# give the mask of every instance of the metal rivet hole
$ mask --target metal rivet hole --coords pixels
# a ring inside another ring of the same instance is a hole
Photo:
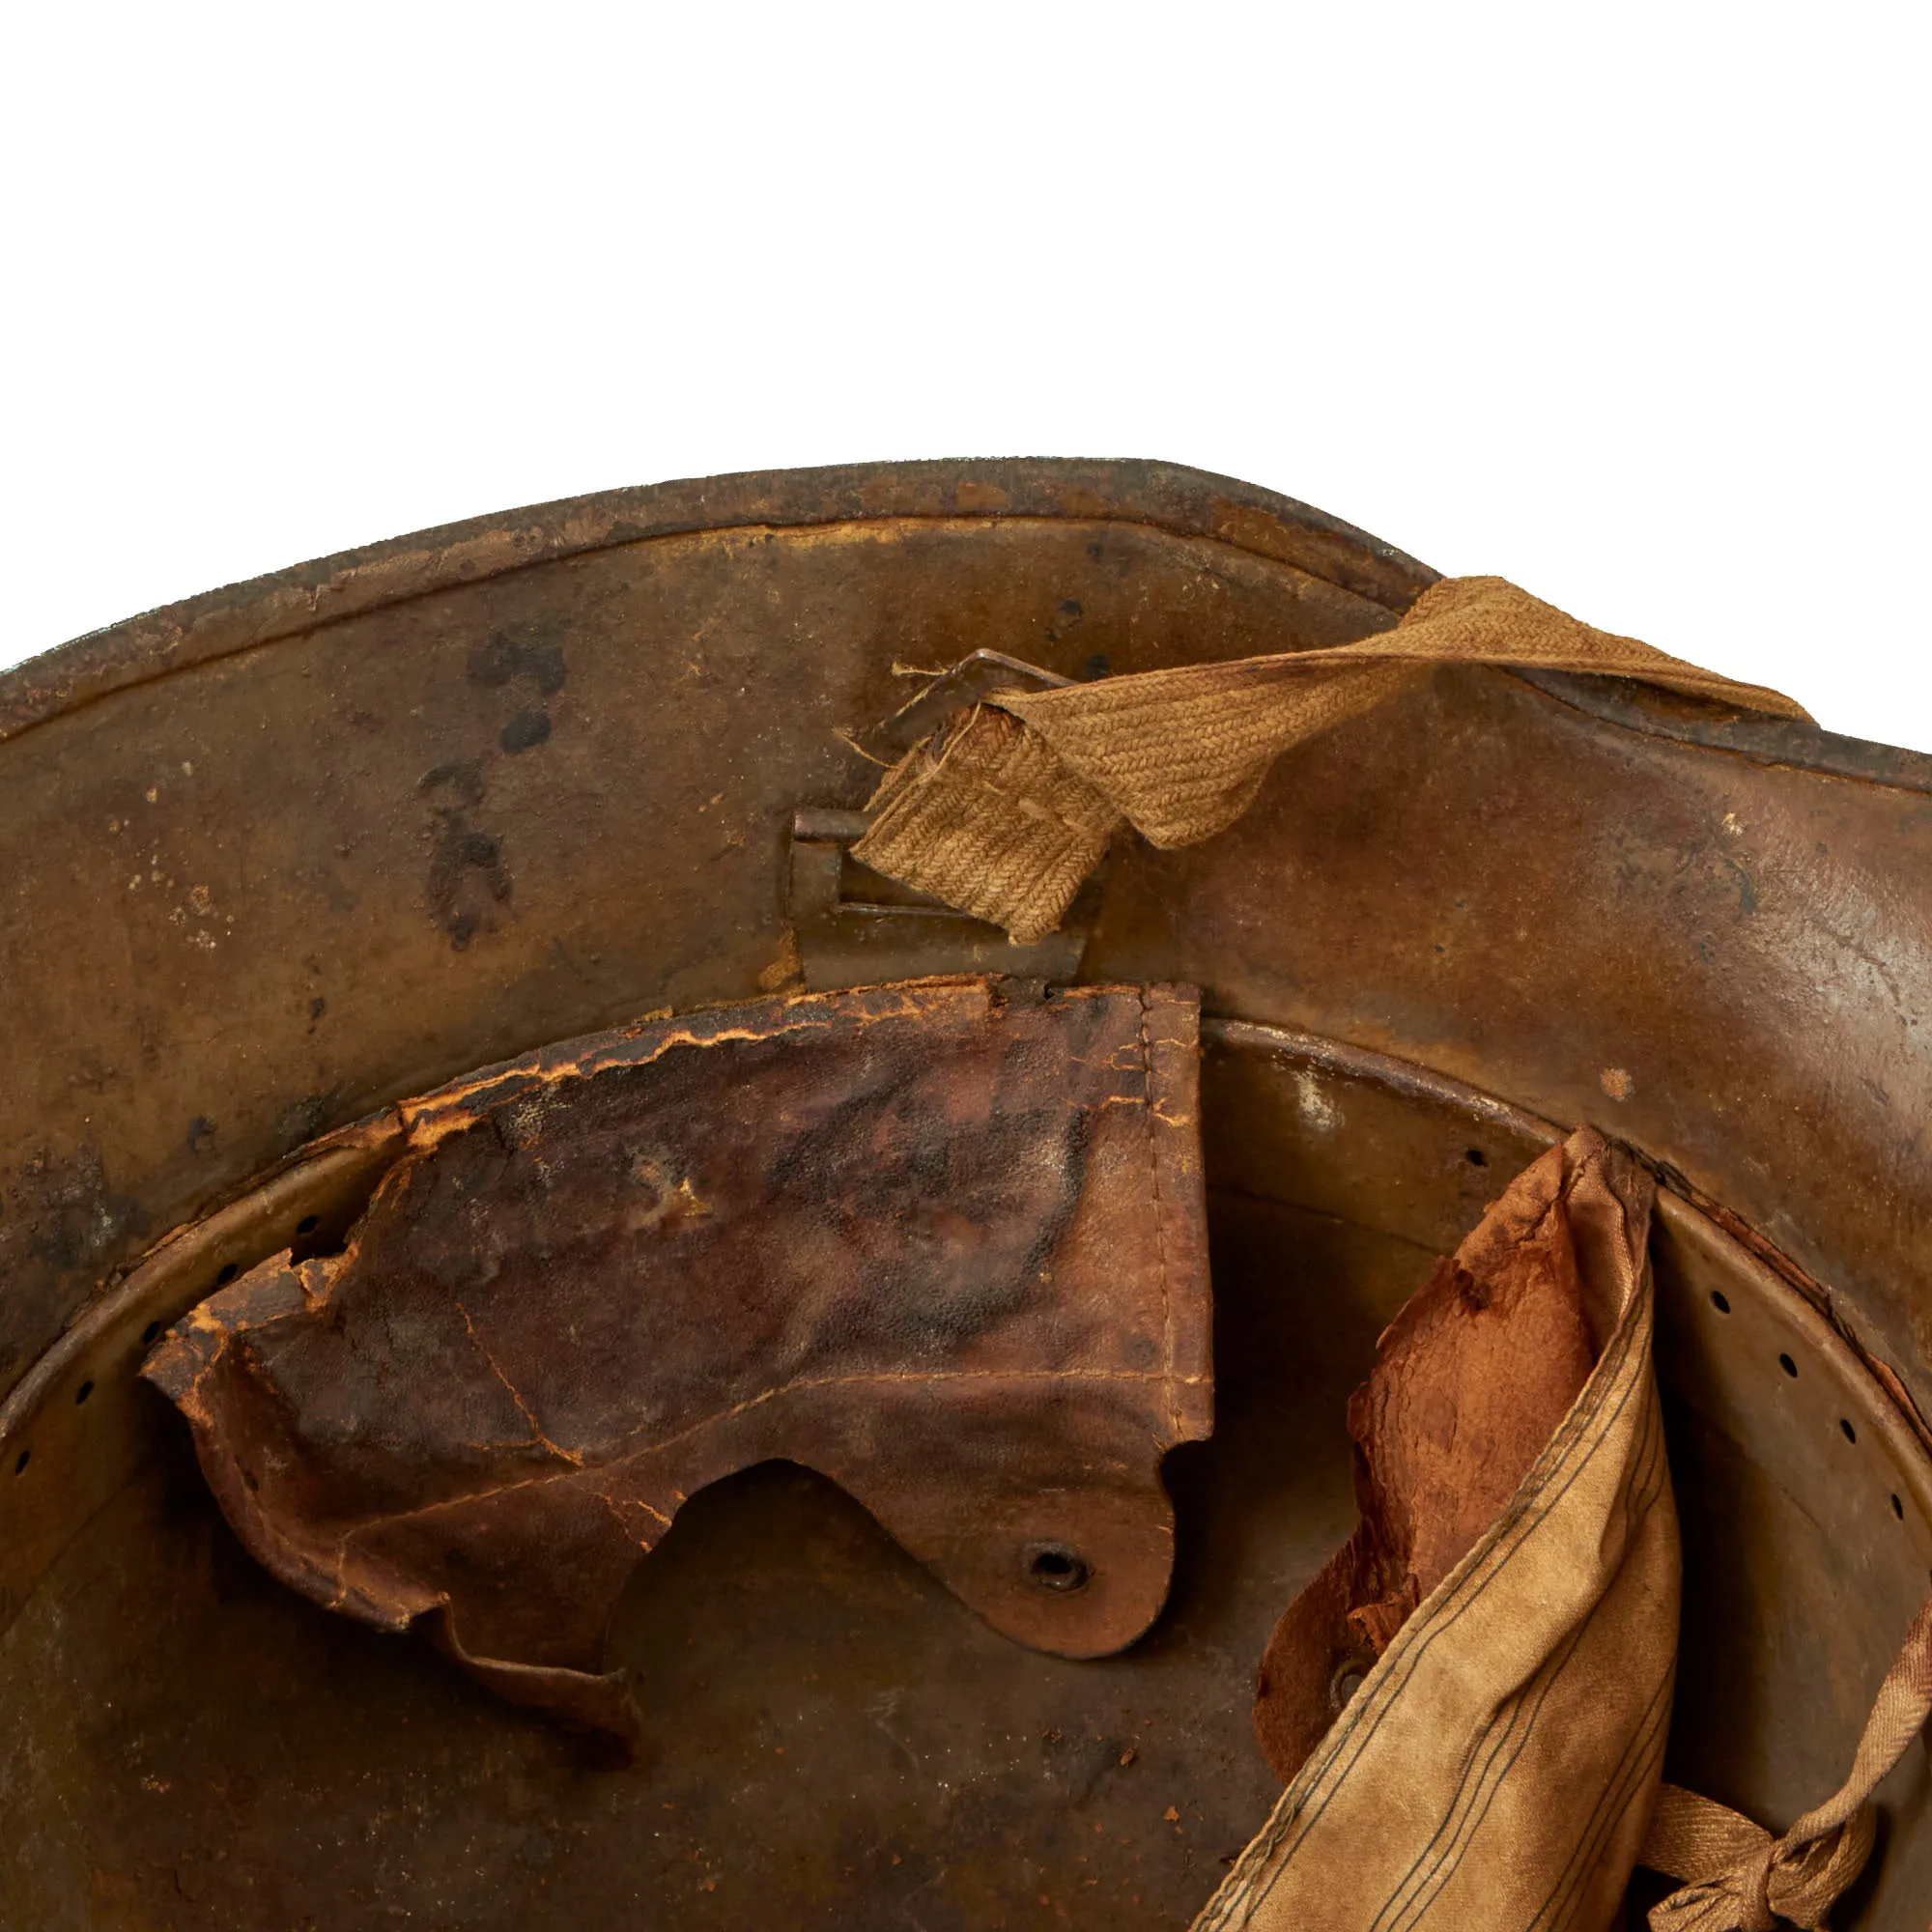
[[[1062,1544],[1042,1544],[1032,1548],[1026,1557],[1026,1571],[1031,1580],[1040,1587],[1060,1592],[1068,1592],[1080,1589],[1089,1581],[1091,1573],[1088,1564],[1077,1552]]]

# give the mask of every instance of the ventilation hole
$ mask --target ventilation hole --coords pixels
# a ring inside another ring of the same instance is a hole
[[[1471,1165],[1477,1168],[1483,1168],[1487,1166],[1487,1156],[1481,1149],[1471,1148],[1465,1151],[1464,1159]]]
[[[158,1337],[161,1332],[162,1324],[158,1319],[150,1321],[144,1329],[141,1337],[143,1345],[152,1345]]]
[[[84,1405],[93,1394],[95,1383],[90,1379],[82,1382],[75,1394],[74,1400],[76,1406]]]
[[[314,1233],[319,1224],[319,1217],[312,1213],[301,1218],[297,1225],[296,1233],[304,1236]]]
[[[1778,1359],[1780,1367],[1788,1377],[1795,1378],[1799,1373],[1797,1365],[1791,1356],[1787,1353],[1780,1353]]]
[[[215,1280],[217,1286],[226,1285],[234,1280],[239,1271],[238,1264],[231,1262],[223,1265],[216,1275]]]
[[[1846,1440],[1855,1444],[1857,1440],[1857,1435],[1854,1425],[1847,1419],[1841,1418],[1839,1424],[1840,1429]]]
[[[31,1460],[32,1454],[31,1448],[21,1449],[16,1458],[14,1464],[14,1473],[16,1477],[24,1473]]]
[[[1730,1313],[1730,1303],[1722,1292],[1714,1290],[1711,1293],[1710,1299],[1719,1312],[1725,1314]]]
[[[1090,1571],[1085,1559],[1064,1545],[1048,1544],[1035,1547],[1027,1558],[1027,1572],[1032,1580],[1040,1587],[1060,1592],[1079,1590],[1089,1580]]]
[[[1890,1505],[1895,1517],[1902,1521],[1904,1515],[1904,1508],[1901,1498],[1894,1492],[1889,1497]]]
[[[1338,1713],[1348,1705],[1360,1690],[1367,1674],[1365,1668],[1359,1664],[1350,1664],[1340,1671],[1332,1681],[1330,1695],[1332,1708]]]

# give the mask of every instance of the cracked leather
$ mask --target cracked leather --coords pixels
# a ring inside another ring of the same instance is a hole
[[[835,1479],[991,1625],[1029,1646],[1080,1657],[1130,1643],[1160,1610],[1172,1573],[1173,1517],[1158,1469],[1167,1449],[1210,1429],[1209,1303],[1198,1127],[1198,1006],[1191,989],[1102,985],[1056,991],[975,978],[784,998],[639,1025],[542,1052],[400,1107],[399,1153],[337,1254],[274,1257],[198,1306],[160,1345],[143,1371],[187,1416],[208,1482],[243,1544],[272,1574],[317,1602],[389,1631],[419,1627],[501,1695],[635,1747],[641,1722],[620,1675],[604,1670],[605,1633],[628,1576],[699,1487],[756,1463],[787,1458]]]

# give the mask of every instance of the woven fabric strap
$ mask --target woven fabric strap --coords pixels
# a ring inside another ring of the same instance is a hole
[[[1164,669],[1047,690],[998,692],[914,750],[886,775],[868,808],[870,825],[854,855],[889,876],[1005,927],[1019,943],[1052,932],[1117,829],[1128,823],[1157,847],[1186,846],[1228,827],[1247,809],[1276,756],[1294,744],[1371,708],[1445,663],[1614,675],[1750,710],[1804,719],[1804,709],[1778,693],[1702,669],[1636,640],[1590,627],[1494,576],[1443,580],[1424,593],[1393,630],[1343,646]]]
[[[1831,1908],[1863,1868],[1874,1843],[1875,1824],[1869,1799],[1932,1716],[1932,1602],[1921,1609],[1880,1690],[1858,1746],[1850,1773],[1837,1793],[1799,1820],[1778,1839],[1745,1817],[1714,1802],[1668,1785],[1662,1787],[1639,1861],[1689,1883],[1649,1912],[1651,1932],[1771,1932],[1781,1919],[1804,1928],[1824,1928]]]

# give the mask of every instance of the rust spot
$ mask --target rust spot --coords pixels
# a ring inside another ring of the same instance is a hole
[[[963,477],[957,481],[954,494],[957,510],[965,514],[1004,511],[1011,507],[1011,494],[1002,487],[978,479]]]
[[[801,983],[803,980],[803,965],[794,930],[787,925],[782,935],[779,950],[772,962],[758,974],[757,982],[759,989],[767,993],[776,993]]]

